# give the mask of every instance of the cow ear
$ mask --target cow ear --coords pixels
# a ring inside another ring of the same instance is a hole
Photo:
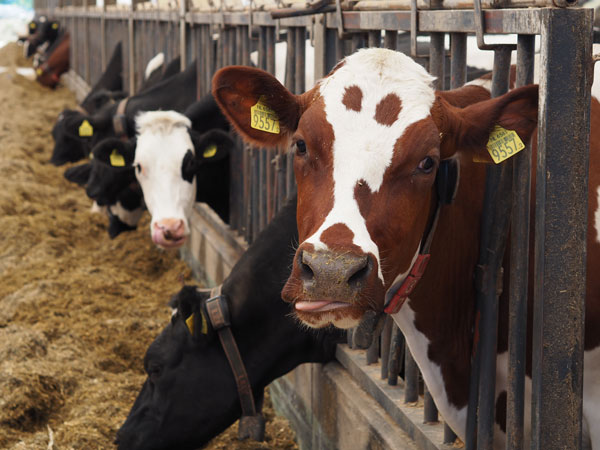
[[[69,181],[77,184],[80,186],[84,186],[87,184],[91,171],[91,163],[85,163],[75,166],[71,167],[64,172],[64,177]]]
[[[497,126],[516,133],[523,143],[527,144],[537,126],[538,108],[538,85],[529,85],[511,91],[501,96],[488,100],[477,102],[464,108],[458,108],[450,104],[442,95],[438,95],[431,111],[433,119],[439,129],[441,140],[441,158],[448,158],[458,151],[465,151],[472,152],[475,158],[492,161],[486,148],[492,131]]]
[[[245,140],[256,145],[270,148],[285,146],[296,129],[302,112],[300,97],[294,95],[289,91],[272,75],[260,69],[240,66],[231,66],[218,70],[213,79],[213,95],[221,109],[226,116]]]
[[[93,158],[103,163],[113,167],[131,167],[135,158],[135,140],[124,141],[114,138],[108,138],[96,145],[92,151]]]
[[[229,134],[223,131],[214,129],[200,135],[194,132],[190,133],[194,146],[196,157],[199,163],[211,163],[220,161],[228,156],[236,144]]]
[[[189,332],[196,340],[208,335],[209,331],[208,323],[206,319],[206,314],[203,310],[202,306],[204,302],[209,296],[209,292],[199,289],[194,286],[185,286],[169,301],[169,306],[178,312],[173,318],[179,317],[183,321]]]

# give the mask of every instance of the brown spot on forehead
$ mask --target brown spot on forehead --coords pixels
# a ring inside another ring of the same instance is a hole
[[[377,104],[376,109],[375,120],[379,123],[383,125],[391,126],[398,118],[400,112],[402,108],[401,101],[397,95],[392,92],[385,97]]]
[[[342,102],[348,110],[353,110],[360,113],[362,106],[362,100],[363,94],[361,90],[358,86],[354,85],[345,88],[345,92],[343,97]]]
[[[354,236],[353,231],[348,228],[348,226],[342,223],[336,223],[322,232],[320,239],[323,243],[327,245],[330,250],[343,249],[351,252],[362,253],[361,248],[352,243]]]

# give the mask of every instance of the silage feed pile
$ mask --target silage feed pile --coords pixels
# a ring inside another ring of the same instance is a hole
[[[9,70],[0,74],[0,261],[0,449],[111,449],[116,431],[123,422],[145,377],[142,361],[147,347],[171,318],[167,301],[181,286],[181,275],[189,283],[193,282],[188,267],[172,252],[161,251],[149,239],[149,222],[147,214],[136,232],[125,233],[110,241],[106,230],[107,218],[89,211],[91,203],[81,188],[67,182],[63,177],[64,167],[57,168],[48,163],[53,146],[51,129],[60,111],[76,104],[73,96],[64,86],[51,91]],[[293,433],[283,419],[278,418],[269,410],[268,438],[265,443],[238,442],[235,438],[235,426],[211,443],[207,448],[295,448]],[[21,51],[14,43],[0,50],[0,65],[15,66]]]

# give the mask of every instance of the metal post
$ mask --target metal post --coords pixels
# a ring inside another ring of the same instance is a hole
[[[186,22],[187,4],[187,0],[179,0],[180,6],[179,12],[180,16],[179,18],[180,36],[180,53],[181,71],[184,71],[187,65],[187,61],[186,32]]]
[[[451,61],[450,88],[455,89],[460,87],[465,84],[467,79],[466,62],[466,45],[467,35],[463,33],[452,33],[450,41],[451,49]]]
[[[532,408],[532,449],[566,448],[581,449],[584,318],[586,285],[586,243],[590,114],[592,11],[588,9],[548,9],[542,11],[544,20],[541,38],[540,100],[537,161],[535,237],[534,300],[532,382],[533,397]]]
[[[523,449],[524,419],[526,351],[527,302],[529,263],[529,229],[531,173],[531,150],[529,146],[513,157],[513,193],[512,206],[509,302],[508,367],[508,380],[506,418],[507,450]],[[520,35],[518,39],[517,56],[517,74],[516,87],[523,86],[533,82],[535,35]]]
[[[419,387],[419,369],[408,347],[405,347],[405,367],[404,371],[405,391],[405,397],[404,399],[405,403],[415,403],[418,401]]]
[[[276,27],[266,27],[266,70],[274,75],[275,73],[276,49],[275,51],[276,35],[275,37]]]
[[[305,64],[306,54],[306,27],[296,27],[296,43],[295,41],[296,49],[295,82],[295,94],[302,94],[305,90],[305,74],[306,68]]]
[[[445,61],[445,37],[444,33],[431,33],[430,44],[430,59],[429,72],[436,77],[436,81],[434,83],[435,89],[440,90],[445,89],[444,83]]]
[[[131,5],[128,16],[128,58],[129,80],[129,94],[134,96],[135,92],[135,52],[134,31],[134,27],[133,14],[135,10],[135,6],[136,4],[135,0],[132,0]]]
[[[380,342],[379,337],[374,337],[374,338],[366,353],[366,360],[367,364],[373,364],[377,362],[379,354]]]
[[[384,41],[384,46],[385,48],[393,50],[397,50],[397,42],[398,32],[394,30],[385,30]]]
[[[397,324],[393,323],[391,344],[388,367],[389,367],[388,376],[388,385],[394,386],[397,385],[397,380],[401,365],[404,359],[405,343],[404,337]]]
[[[438,422],[438,412],[437,408],[429,391],[425,384],[424,399],[424,423],[433,424]]]
[[[287,32],[286,47],[286,64],[285,81],[285,85],[290,92],[295,92],[295,77],[296,55],[296,33],[294,28],[288,28]]]
[[[382,332],[381,341],[381,378],[385,380],[388,376],[388,370],[391,341],[392,334],[393,320],[391,316],[387,316],[385,320],[385,324]]]

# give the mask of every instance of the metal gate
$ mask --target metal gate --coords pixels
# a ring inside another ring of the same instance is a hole
[[[467,448],[492,449],[495,406],[494,389],[498,309],[497,280],[501,273],[502,259],[510,223],[510,272],[509,383],[507,407],[507,449],[523,449],[524,394],[529,252],[530,202],[535,204],[533,341],[532,382],[532,449],[581,449],[584,313],[590,111],[590,91],[592,79],[592,10],[576,8],[567,0],[541,0],[483,1],[457,0],[365,0],[332,4],[318,3],[305,10],[265,11],[228,11],[224,4],[212,11],[189,10],[184,3],[172,10],[152,10],[135,4],[126,9],[52,4],[36,0],[36,10],[58,18],[72,33],[71,68],[90,85],[99,77],[116,42],[123,41],[127,72],[123,74],[132,94],[140,83],[144,65],[158,51],[165,52],[167,60],[181,54],[182,68],[196,60],[198,67],[198,97],[208,92],[214,71],[229,64],[250,64],[251,52],[257,51],[257,66],[275,74],[278,42],[286,42],[285,85],[294,93],[305,92],[306,42],[314,45],[314,79],[324,76],[341,58],[361,47],[397,48],[408,39],[413,56],[426,56],[431,74],[438,76],[437,89],[444,89],[445,72],[449,66],[449,88],[461,87],[466,81],[467,34],[476,34],[480,48],[495,52],[491,94],[497,96],[507,91],[511,52],[517,51],[517,86],[533,82],[535,35],[540,38],[538,155],[534,162],[526,149],[501,165],[488,167],[480,265],[476,278],[480,336],[472,363]],[[281,152],[245,147],[232,155],[232,171],[242,175],[231,179],[231,227],[250,243],[295,189],[291,155]],[[405,402],[416,402],[420,392],[420,375],[397,327],[388,319],[381,336],[366,353],[368,365],[381,360],[381,376],[394,386],[401,371],[404,375]],[[485,34],[517,34],[516,45],[486,45]],[[424,387],[424,422],[437,422],[436,408]],[[429,34],[429,54],[417,55],[422,45],[416,35]],[[535,198],[530,200],[531,164],[537,165]],[[444,442],[454,441],[453,433],[447,428]],[[339,360],[348,367],[347,357],[342,350]]]

